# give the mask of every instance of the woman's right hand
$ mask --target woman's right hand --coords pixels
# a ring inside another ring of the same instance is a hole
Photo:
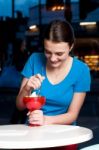
[[[38,89],[41,85],[42,81],[46,78],[45,77],[40,75],[41,74],[37,74],[35,75],[30,77],[29,79],[25,78],[23,79],[19,93],[16,100],[16,104],[18,109],[21,110],[25,109],[26,107],[23,102],[23,97],[28,96],[30,95],[32,90]]]
[[[40,75],[42,74],[37,74],[35,75],[30,77],[25,86],[25,87],[27,91],[36,90],[36,89],[40,88],[42,81],[46,78],[43,76]]]

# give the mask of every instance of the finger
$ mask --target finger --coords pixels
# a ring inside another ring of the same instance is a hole
[[[32,76],[34,77],[30,78],[29,83],[30,86],[35,89],[39,88],[41,85],[41,83],[39,79],[35,76],[36,77]]]
[[[31,112],[29,111],[28,110],[27,116],[29,116]]]
[[[37,118],[35,117],[40,118],[42,115],[43,117],[43,112],[38,110],[33,110],[35,111],[29,112],[29,117],[32,118],[32,117],[35,118],[33,117]]]
[[[38,110],[36,110],[34,111],[28,114],[31,114],[29,116],[29,120],[33,120],[31,121],[35,120],[39,120],[43,119],[43,112]]]
[[[35,87],[38,88],[41,86],[41,81],[37,78],[36,77],[33,81],[33,84],[35,84]]]
[[[36,76],[40,81],[41,82],[46,78],[43,76],[40,75],[42,74],[37,74]]]
[[[43,123],[43,120],[35,119],[36,120],[32,119],[30,120],[31,119],[28,120],[30,124],[35,124],[33,125],[38,124],[39,125],[43,125],[44,121]]]
[[[41,119],[41,117],[39,116],[29,116],[29,122],[34,122],[42,120]]]
[[[42,123],[38,121],[34,121],[32,122],[28,122],[31,124],[35,126],[36,124],[36,126],[39,125],[40,125],[41,127]]]

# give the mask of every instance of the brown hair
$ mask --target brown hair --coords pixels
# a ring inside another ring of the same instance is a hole
[[[66,21],[58,20],[54,20],[56,21],[52,21],[48,26],[46,32],[45,30],[45,34],[44,39],[50,40],[54,42],[68,42],[68,43],[70,46],[74,43],[75,39],[74,32],[72,26]]]

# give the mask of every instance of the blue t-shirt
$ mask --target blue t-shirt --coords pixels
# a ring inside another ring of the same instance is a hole
[[[22,74],[24,77],[29,78],[34,75],[38,73],[39,73],[46,77],[45,78],[42,84],[41,91],[41,95],[46,97],[46,103],[42,108],[43,111],[45,115],[53,116],[55,115],[62,114],[67,112],[72,100],[74,93],[81,92],[85,92],[90,90],[90,72],[88,66],[83,62],[74,57],[73,60],[72,66],[68,74],[65,78],[64,80],[57,84],[53,85],[48,79],[46,73],[46,59],[44,54],[42,53],[35,53],[30,56],[30,57],[23,69]]]

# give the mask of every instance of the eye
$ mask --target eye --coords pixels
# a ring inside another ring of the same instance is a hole
[[[45,50],[46,55],[47,54],[51,54],[49,51]]]
[[[63,54],[63,52],[58,52],[57,54],[58,56],[62,56]]]

